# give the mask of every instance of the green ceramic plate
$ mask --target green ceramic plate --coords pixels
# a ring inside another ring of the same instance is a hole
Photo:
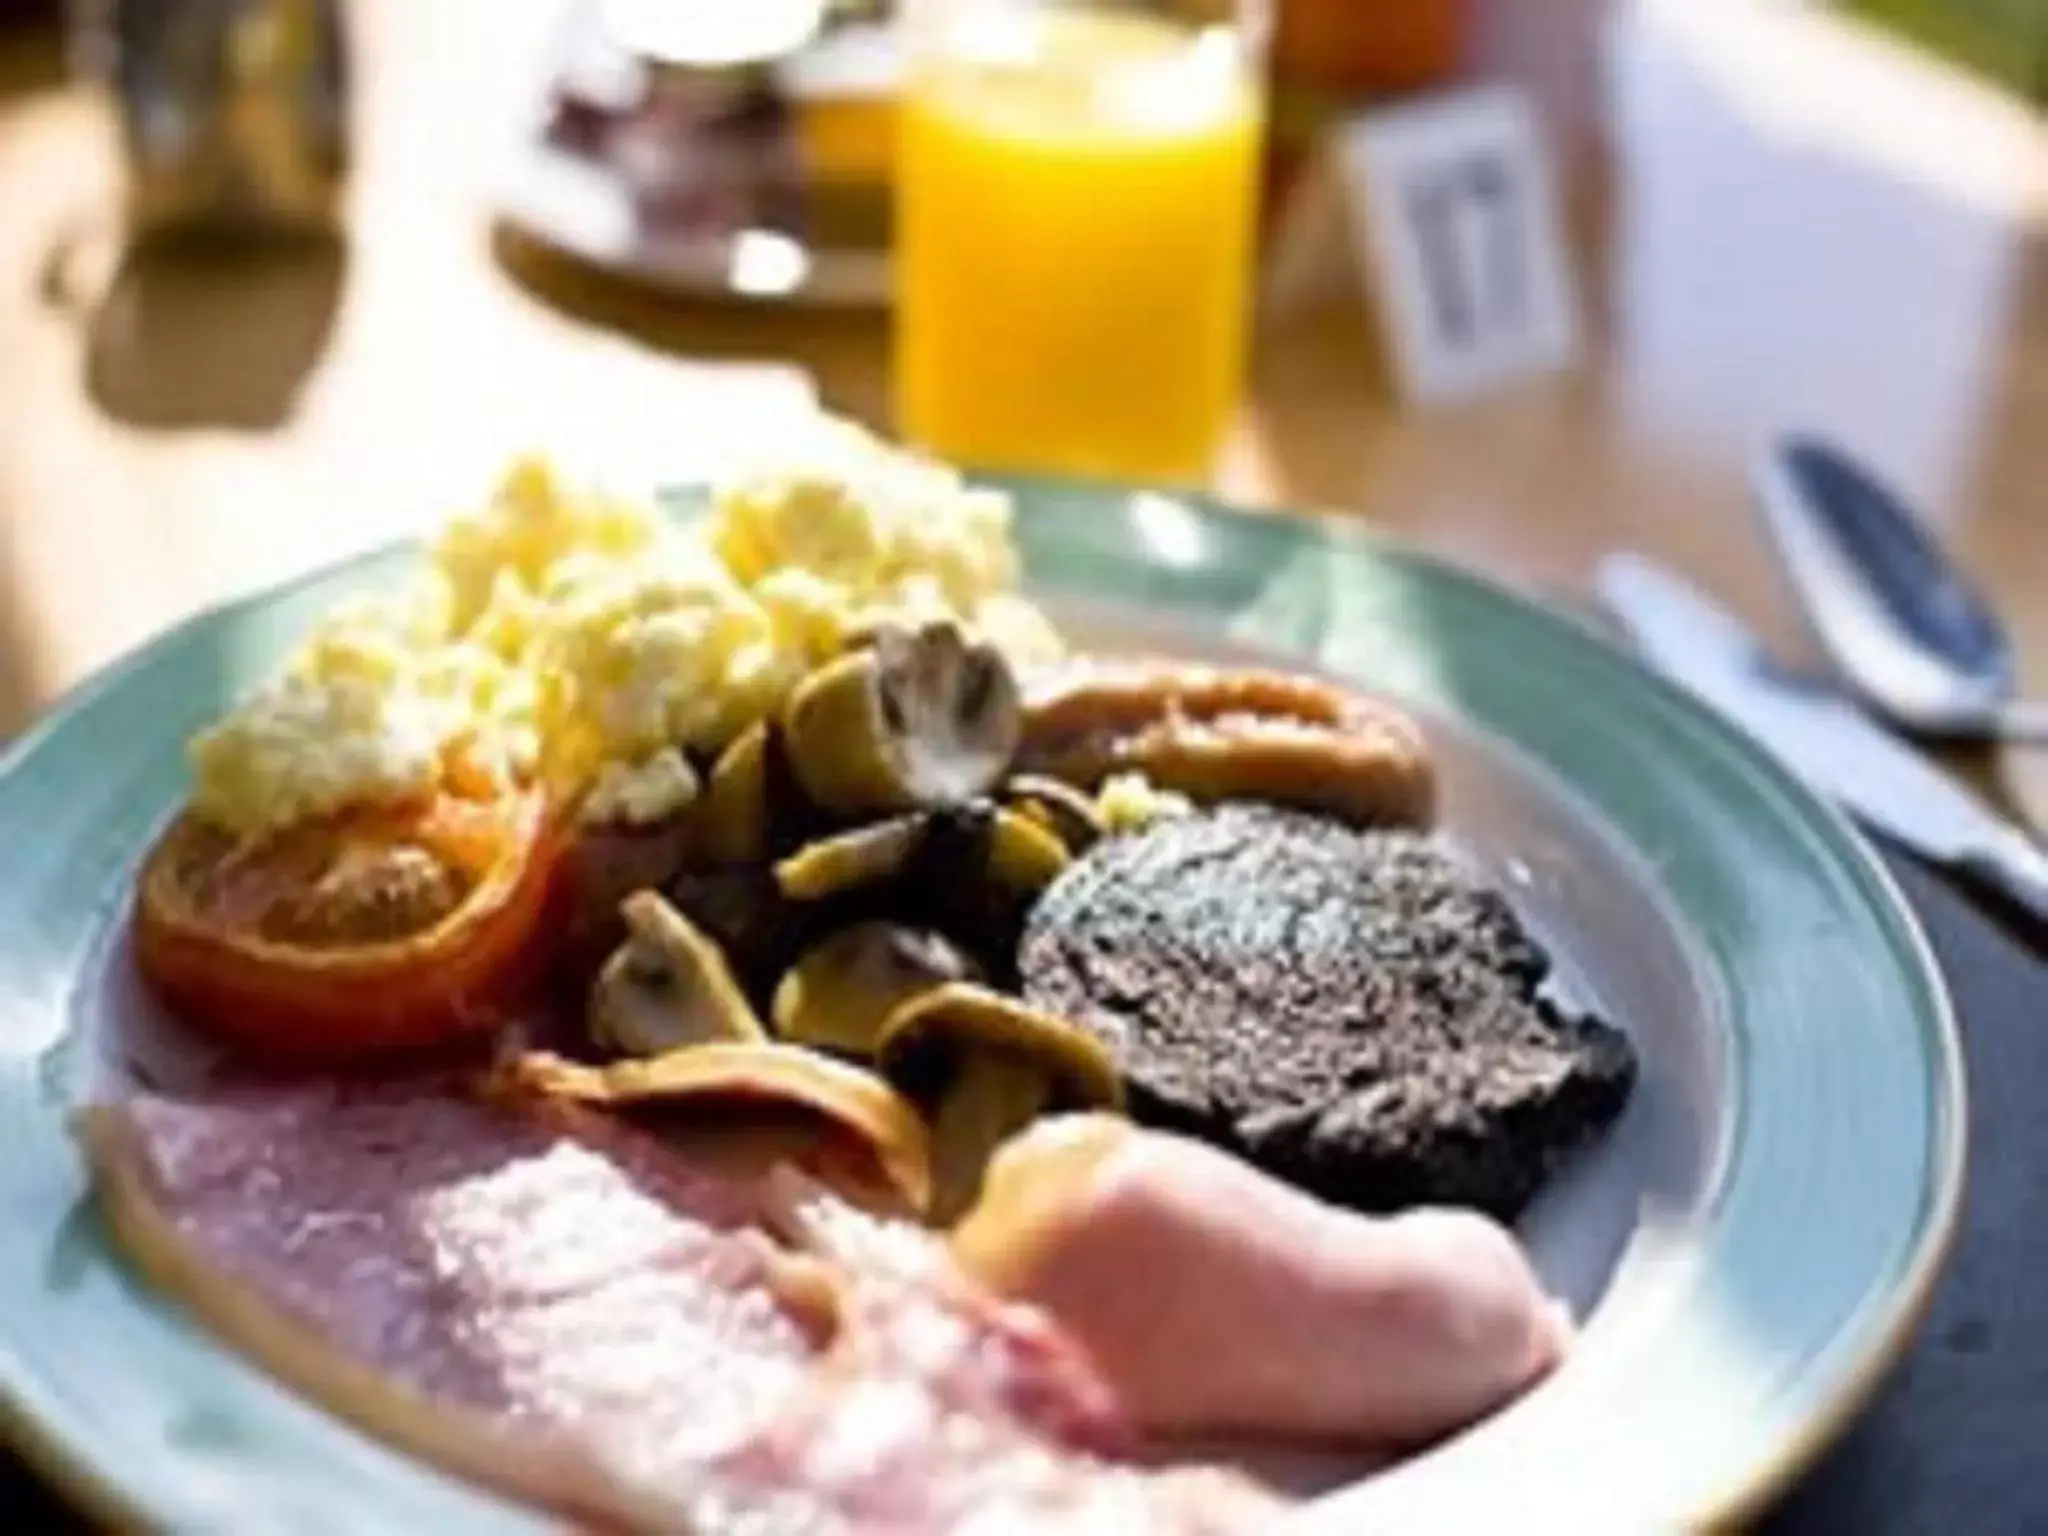
[[[1954,1225],[1962,1184],[1964,1089],[1949,1011],[1925,945],[1881,869],[1841,821],[1733,732],[1587,633],[1478,581],[1346,529],[1124,493],[1020,482],[1020,530],[1033,583],[1075,623],[1109,640],[1278,653],[1409,700],[1426,718],[1445,764],[1450,830],[1490,866],[1558,955],[1564,984],[1629,1028],[1645,1059],[1642,1089],[1615,1133],[1545,1195],[1524,1233],[1540,1265],[1585,1319],[1581,1347],[1562,1373],[1523,1402],[1436,1451],[1378,1476],[1328,1461],[1274,1469],[1312,1490],[1301,1518],[1313,1530],[1486,1528],[1485,1520],[1607,1531],[1678,1528],[1734,1518],[1776,1489],[1842,1424],[1900,1348],[1924,1301]],[[183,792],[182,740],[258,677],[315,613],[342,591],[391,577],[402,556],[386,552],[188,622],[85,688],[0,763],[0,1383],[22,1436],[83,1499],[175,1529],[537,1529],[536,1521],[356,1435],[224,1352],[128,1276],[102,1239],[65,1126],[66,1108],[104,1084],[103,1042],[140,1005],[124,967],[121,910],[134,857]]]

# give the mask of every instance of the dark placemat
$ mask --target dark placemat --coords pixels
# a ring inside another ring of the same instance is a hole
[[[1763,1524],[1761,1536],[1943,1536],[1955,1530],[1981,1536],[2048,1532],[2048,1444],[2040,1427],[2048,1406],[2048,955],[2024,946],[1941,881],[1903,857],[1889,856],[1903,888],[1921,915],[1956,996],[1969,1061],[1971,1106],[1969,1193],[1961,1239],[1919,1339],[1861,1420]],[[13,1460],[0,1460],[0,1502],[10,1531],[63,1532],[87,1528],[31,1473]]]
[[[2011,936],[1941,881],[1904,856],[1887,859],[1919,913],[1950,983],[1965,1041],[1971,1110],[1968,1183],[1962,1234],[1917,1342],[1858,1423],[1764,1523],[1763,1536],[1938,1536],[1963,1531],[1979,1536],[2048,1532],[2048,1222],[2048,957]]]

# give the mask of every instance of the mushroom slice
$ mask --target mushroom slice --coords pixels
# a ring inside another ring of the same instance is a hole
[[[1020,895],[1034,895],[1052,883],[1070,862],[1067,845],[1038,821],[1018,811],[998,807],[990,818],[986,834],[986,864],[989,877],[1004,889]]]
[[[1000,799],[1005,808],[1038,823],[1058,837],[1072,856],[1084,853],[1108,831],[1092,797],[1070,783],[1046,775],[1020,774],[1012,776],[1002,788]]]
[[[795,686],[781,720],[793,772],[807,795],[823,810],[843,815],[874,815],[959,804],[987,792],[1008,769],[1022,730],[1018,681],[999,649],[984,641],[970,641],[955,622],[936,622],[911,630],[892,627],[879,630],[871,645],[829,661]]]
[[[819,901],[859,886],[883,882],[903,872],[916,855],[927,833],[927,817],[915,813],[882,820],[808,845],[774,865],[774,879],[782,896],[797,901]]]
[[[888,1079],[926,1108],[931,1118],[932,1220],[948,1226],[973,1204],[990,1155],[1006,1138],[1043,1113],[1096,1108],[1122,1109],[1123,1086],[1109,1053],[1098,1039],[1081,1027],[970,983],[951,983],[926,992],[900,1007],[885,1024],[878,1053],[879,1065]]]
[[[681,1117],[692,1111],[798,1112],[850,1137],[869,1155],[892,1189],[915,1213],[926,1210],[931,1195],[928,1133],[916,1106],[876,1074],[801,1047],[777,1043],[728,1041],[675,1050],[654,1057],[593,1067],[541,1052],[524,1053],[501,1069],[501,1086],[625,1112]]]
[[[867,921],[835,933],[808,951],[780,981],[773,997],[772,1018],[779,1037],[793,1043],[829,1049],[864,1058],[874,1054],[885,1022],[903,1003],[944,983],[977,978],[980,970],[966,954],[940,934],[881,921]]]
[[[652,1056],[680,1047],[716,1041],[760,1042],[767,1033],[734,979],[719,948],[655,891],[642,890],[625,899],[620,908],[628,935],[601,968],[592,988],[589,1011],[591,1033],[598,1042],[626,1055]]]
[[[779,889],[770,864],[750,864],[685,869],[665,885],[663,894],[719,948],[749,999],[763,1000],[777,979],[813,941],[850,919],[837,913],[835,903],[807,903],[788,900]]]
[[[698,813],[705,854],[716,863],[731,865],[755,862],[767,856],[769,836],[767,755],[769,726],[766,721],[755,721],[725,748],[713,765]]]

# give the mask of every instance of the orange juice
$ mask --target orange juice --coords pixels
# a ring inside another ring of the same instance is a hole
[[[1262,106],[1233,28],[1201,28],[1149,15],[1050,4],[1044,8],[963,11],[914,54],[901,113],[897,198],[897,408],[902,434],[938,455],[975,467],[1056,470],[1098,477],[1199,483],[1208,477],[1243,375]]]

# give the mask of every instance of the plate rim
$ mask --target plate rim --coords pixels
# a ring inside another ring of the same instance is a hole
[[[1700,1511],[1690,1529],[1743,1529],[1764,1512],[1843,1435],[1912,1345],[1959,1240],[1969,1171],[1969,1088],[1952,989],[1919,917],[1868,838],[1844,810],[1811,787],[1733,722],[1643,661],[1588,618],[1354,514],[1321,507],[1259,504],[1188,489],[1027,474],[976,474],[971,480],[1027,496],[1128,498],[1136,494],[1162,495],[1196,506],[1205,519],[1277,532],[1311,546],[1317,539],[1396,561],[1567,630],[1624,666],[1637,681],[1731,744],[1748,763],[1774,778],[1849,863],[1896,934],[1926,993],[1937,1125],[1911,1253],[1866,1330],[1866,1343],[1852,1366],[1768,1456]],[[219,598],[144,636],[70,685],[0,751],[1,787],[73,716],[141,670],[180,636],[279,604],[300,589],[400,558],[423,540],[406,535],[345,553]],[[118,1471],[101,1466],[91,1448],[66,1442],[37,1415],[13,1353],[0,1340],[0,1440],[79,1508],[117,1526],[153,1518],[145,1493],[130,1493]],[[664,507],[707,490],[703,481],[662,482],[654,497]],[[1288,1529],[1323,1529],[1313,1500],[1283,1517]]]
[[[1737,723],[1634,654],[1621,640],[1582,615],[1515,591],[1505,584],[1422,551],[1411,557],[1435,567],[1438,575],[1479,585],[1540,611],[1629,664],[1655,687],[1742,744],[1747,753],[1805,801],[1886,906],[1928,991],[1939,1070],[1940,1138],[1926,1198],[1926,1218],[1864,1354],[1833,1391],[1780,1447],[1702,1517],[1701,1525],[1713,1529],[1746,1530],[1767,1512],[1851,1427],[1913,1345],[1959,1241],[1969,1178],[1970,1098],[1967,1065],[1953,991],[1918,912],[1864,830],[1839,803],[1819,792]]]

